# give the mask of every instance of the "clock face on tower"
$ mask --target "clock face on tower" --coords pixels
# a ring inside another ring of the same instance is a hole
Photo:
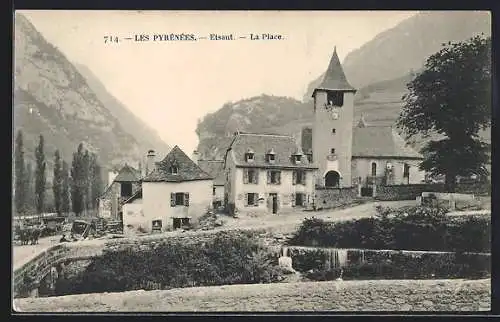
[[[332,119],[335,120],[337,120],[339,116],[338,112],[336,111],[332,111],[330,114]]]

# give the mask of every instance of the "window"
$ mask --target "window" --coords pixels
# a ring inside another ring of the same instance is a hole
[[[246,162],[252,162],[254,159],[254,154],[255,153],[249,152],[247,153],[246,154]]]
[[[189,206],[189,193],[179,192],[177,193],[171,193],[171,207],[180,206]]]
[[[217,195],[216,194],[216,189],[217,188],[213,187],[213,196]]]
[[[248,206],[257,206],[258,204],[258,194],[256,193],[247,193],[246,196],[247,203],[245,204]]]
[[[305,195],[302,193],[296,193],[295,196],[295,206],[303,206],[305,201]]]
[[[308,154],[307,153],[307,158],[309,163],[312,163],[313,161],[313,157],[312,153]]]
[[[330,154],[335,154],[335,148],[332,148],[330,152],[332,153]]]
[[[333,91],[329,91],[327,94],[327,99],[328,105],[338,106],[339,107],[343,106],[344,96],[343,92]]]
[[[132,195],[132,183],[128,182],[123,182],[125,183],[121,183],[121,197],[131,197]]]
[[[267,162],[272,163],[276,162],[275,161],[275,154],[274,149],[272,149],[267,153],[266,158]]]
[[[332,134],[336,134],[336,130],[334,127],[332,130]]]
[[[270,184],[280,184],[281,171],[268,171],[267,174],[267,183]]]
[[[377,174],[377,164],[374,162],[372,162],[371,167],[371,176],[375,177]]]
[[[250,183],[251,184],[258,184],[258,170],[254,169],[244,169],[243,174],[244,175],[243,182],[246,184]]]
[[[304,170],[295,170],[293,173],[293,184],[300,184],[305,185],[306,173]]]
[[[405,178],[409,178],[410,167],[409,165],[405,163],[403,169],[403,177]]]
[[[300,163],[302,158],[302,156],[298,154],[294,156],[295,158],[295,163]]]
[[[177,166],[173,165],[170,167],[170,173],[173,174],[178,174],[178,170]]]

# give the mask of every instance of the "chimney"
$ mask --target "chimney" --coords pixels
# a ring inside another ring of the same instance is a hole
[[[199,158],[199,152],[196,150],[194,150],[192,155],[192,159],[194,163],[198,164]]]
[[[155,168],[155,161],[156,155],[154,150],[149,150],[147,154],[146,163],[146,172],[145,174],[147,175],[152,172]]]

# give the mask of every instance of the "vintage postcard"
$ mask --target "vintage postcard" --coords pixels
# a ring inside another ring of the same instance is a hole
[[[12,310],[18,313],[57,312],[268,312],[441,312],[491,311],[491,14],[486,11],[117,11],[23,10],[14,12],[12,203]]]

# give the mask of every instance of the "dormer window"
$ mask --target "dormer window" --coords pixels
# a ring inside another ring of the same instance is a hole
[[[295,162],[296,164],[300,164],[301,163],[302,155],[298,154],[294,156],[295,158]]]
[[[267,162],[272,163],[276,162],[275,161],[275,154],[274,149],[270,149],[272,150],[268,151],[267,156],[266,154]]]
[[[246,162],[253,162],[254,160],[254,151],[252,149],[248,149],[246,153],[245,154],[245,158]]]
[[[170,174],[174,174],[174,175],[178,174],[178,167],[176,165],[172,165],[170,168]]]

